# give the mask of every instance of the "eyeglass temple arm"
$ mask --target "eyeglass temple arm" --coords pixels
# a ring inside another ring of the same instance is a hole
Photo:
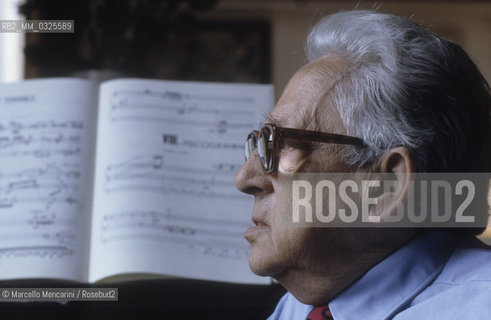
[[[349,136],[322,132],[290,128],[276,127],[279,135],[283,138],[298,140],[302,141],[325,142],[329,142],[334,143],[351,145],[366,146],[363,140],[360,138]]]

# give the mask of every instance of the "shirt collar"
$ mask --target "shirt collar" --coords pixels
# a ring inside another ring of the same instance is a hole
[[[448,233],[441,231],[429,231],[422,234],[368,271],[365,275],[331,301],[329,306],[335,320],[363,319],[367,320],[392,318],[399,310],[408,305],[411,300],[438,276],[456,245],[456,238]]]

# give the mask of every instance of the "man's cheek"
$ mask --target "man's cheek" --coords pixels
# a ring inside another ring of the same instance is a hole
[[[290,226],[283,225],[273,229],[271,234],[272,240],[274,246],[278,252],[284,252],[288,255],[295,255],[298,250],[302,248],[303,238],[302,234],[298,228],[293,228]]]

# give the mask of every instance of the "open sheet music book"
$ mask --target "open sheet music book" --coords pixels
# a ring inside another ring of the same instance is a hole
[[[264,85],[204,83],[133,79],[108,80],[99,85],[87,80],[66,78],[31,80],[0,86],[0,280],[28,278],[49,278],[93,282],[124,274],[162,275],[243,283],[269,283],[270,279],[254,276],[248,266],[249,246],[243,237],[243,232],[251,223],[252,199],[236,190],[233,182],[235,173],[243,162],[243,142],[252,128],[258,127],[274,100],[272,86]]]

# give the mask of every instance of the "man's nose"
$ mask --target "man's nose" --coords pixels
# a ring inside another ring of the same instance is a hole
[[[274,189],[270,175],[266,175],[263,171],[258,158],[257,152],[256,150],[250,158],[246,161],[238,171],[235,177],[235,186],[241,191],[248,194],[255,195],[267,194],[273,192]]]

